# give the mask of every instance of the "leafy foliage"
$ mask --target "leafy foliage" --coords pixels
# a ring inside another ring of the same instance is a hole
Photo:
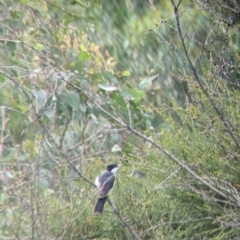
[[[219,5],[201,1],[180,2],[169,1],[158,3],[154,1],[114,1],[110,4],[106,1],[13,1],[1,2],[2,15],[0,49],[0,104],[1,140],[0,201],[1,205],[0,228],[0,238],[73,239],[100,238],[113,239],[239,239],[239,185],[239,151],[240,147],[239,116],[239,39],[237,13],[240,3],[231,1],[231,8],[227,8],[223,1],[219,1]],[[93,185],[94,178],[107,164],[113,162],[122,163],[123,167],[119,172],[115,187],[102,217],[93,215],[92,210],[98,195]],[[231,11],[236,14],[232,22],[224,19]]]

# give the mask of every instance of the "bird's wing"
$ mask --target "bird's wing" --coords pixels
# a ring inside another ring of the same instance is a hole
[[[109,192],[113,187],[115,178],[113,173],[106,171],[104,171],[98,178],[99,184],[98,188],[99,198],[104,198]]]

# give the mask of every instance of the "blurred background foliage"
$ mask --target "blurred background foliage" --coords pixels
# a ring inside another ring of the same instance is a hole
[[[94,1],[74,0],[70,1],[56,0],[9,0],[0,2],[1,15],[0,32],[0,120],[1,126],[0,159],[0,239],[181,239],[238,239],[240,226],[239,211],[240,204],[239,153],[240,145],[239,116],[239,23],[240,1],[180,1],[178,10],[182,35],[187,51],[184,52],[171,1],[140,1],[134,0]],[[136,232],[135,236],[107,203],[102,217],[93,215],[92,211],[97,198],[96,189],[90,184],[108,163],[117,162],[123,165],[118,174],[115,188],[110,198],[127,224]],[[164,147],[167,151],[160,151]]]

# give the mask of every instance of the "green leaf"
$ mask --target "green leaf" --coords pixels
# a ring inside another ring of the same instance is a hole
[[[160,75],[158,74],[157,74],[153,76],[143,80],[143,81],[140,82],[139,87],[141,89],[147,89],[152,85],[152,81]]]
[[[134,88],[130,88],[124,87],[121,92],[121,95],[124,97],[130,98],[128,99],[135,101],[133,102],[138,103],[144,98],[145,94],[144,91]]]
[[[54,194],[54,190],[47,188],[49,189],[47,189],[44,191],[44,195],[47,196]]]
[[[91,56],[88,52],[84,51],[80,53],[79,52],[78,56],[77,56],[80,61],[86,61],[91,59]]]
[[[5,81],[5,76],[2,74],[0,74],[0,83],[6,82]]]
[[[93,121],[97,124],[99,124],[98,121],[97,117],[93,114],[90,114],[91,117]]]
[[[85,103],[86,102],[80,102],[79,107],[82,112],[86,112],[87,107]]]
[[[14,107],[20,111],[22,113],[27,113],[29,109],[28,108],[27,106],[22,104],[23,103],[16,103],[15,102]]]
[[[14,53],[16,50],[16,43],[12,41],[8,41],[7,44],[8,47],[11,53],[12,51]]]
[[[11,172],[7,171],[6,170],[5,175],[8,179],[13,179],[14,177],[14,176]]]
[[[83,71],[84,65],[82,61],[76,61],[75,64],[75,69],[80,73]]]
[[[105,71],[103,71],[102,74],[105,80],[113,82],[113,83],[117,83],[118,82],[113,73]]]
[[[98,84],[99,88],[103,89],[103,90],[111,92],[112,91],[116,91],[118,88],[115,86],[104,84]]]
[[[37,102],[36,105],[37,105],[37,109],[38,111],[42,109],[44,106],[48,98],[48,91],[46,90],[40,90],[35,93],[35,94]]]
[[[46,179],[42,179],[40,178],[39,182],[39,186],[41,190],[45,190],[49,189],[50,184],[49,183]]]
[[[78,93],[71,91],[65,91],[67,92],[63,92],[61,95],[61,98],[71,107],[74,109],[77,109],[79,107],[80,103],[80,98]]]
[[[121,72],[122,76],[127,77],[128,77],[132,74],[130,72],[126,70],[126,71]]]
[[[43,45],[40,43],[36,43],[35,45],[34,43],[34,48],[39,51],[41,51],[45,49]]]
[[[84,8],[86,8],[86,6],[79,0],[74,0],[74,2],[73,0],[71,4],[74,5],[75,4],[80,6]]]
[[[115,108],[119,108],[124,111],[128,111],[128,109],[126,103],[126,102],[123,96],[118,94],[119,93],[114,92],[116,93],[112,93],[110,96],[113,103],[113,105]]]

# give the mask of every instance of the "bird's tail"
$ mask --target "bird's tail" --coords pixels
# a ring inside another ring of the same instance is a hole
[[[102,214],[104,207],[104,205],[107,199],[107,196],[103,198],[99,198],[95,206],[94,211],[95,214]]]

